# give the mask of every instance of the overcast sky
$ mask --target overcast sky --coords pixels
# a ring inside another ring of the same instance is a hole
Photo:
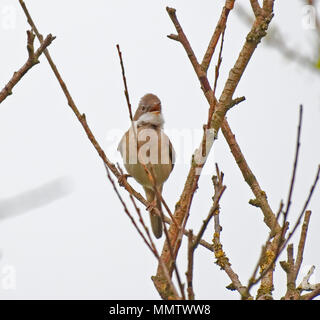
[[[67,104],[64,96],[43,55],[41,63],[30,70],[0,107],[0,251],[0,298],[8,299],[159,299],[150,277],[156,272],[157,263],[131,224],[106,177],[104,166]],[[180,44],[165,37],[175,31],[165,9],[166,5],[174,7],[197,56],[201,59],[216,24],[224,1],[123,1],[75,1],[36,1],[25,1],[42,35],[53,33],[57,38],[48,49],[80,110],[86,114],[88,123],[111,160],[120,161],[116,148],[121,135],[130,125],[116,47],[120,43],[124,58],[131,101],[135,108],[141,96],[149,92],[157,94],[162,102],[166,131],[172,140],[178,154],[178,162],[162,193],[172,210],[183,188],[193,150],[199,145],[202,125],[206,122],[208,106],[190,63]],[[263,40],[249,63],[234,96],[245,96],[247,100],[228,112],[228,121],[250,166],[267,195],[272,209],[276,211],[281,200],[287,197],[294,154],[299,105],[304,104],[302,144],[290,219],[294,223],[308,194],[320,161],[319,134],[320,107],[319,74],[308,67],[289,60]],[[245,285],[252,273],[260,253],[261,246],[268,234],[261,211],[247,203],[253,196],[233,158],[221,133],[208,160],[193,202],[187,227],[197,232],[210,207],[213,187],[211,182],[215,161],[225,174],[226,191],[221,202],[221,241],[234,269]],[[0,36],[1,40],[0,79],[1,89],[27,59],[26,32],[29,27],[17,1],[0,0]],[[303,56],[312,58],[315,53],[315,31],[307,27],[301,0],[276,1],[274,18],[271,25],[280,30],[288,46]],[[231,282],[214,262],[214,255],[200,247],[195,254],[194,285],[196,299],[238,299],[239,295],[224,288]],[[229,17],[217,92],[220,92],[244,42],[249,26],[234,10]],[[302,268],[304,275],[313,264],[317,267],[312,281],[320,282],[319,228],[320,222],[320,191],[318,187],[309,208],[313,210]],[[278,265],[275,275],[275,298],[280,298],[286,290],[286,275]],[[184,242],[178,257],[178,266],[183,279],[186,269],[186,246]],[[209,225],[205,237],[209,242],[212,238],[213,226]],[[15,275],[14,287],[7,284],[7,274]],[[164,238],[156,241],[160,251]],[[142,188],[133,181],[135,188],[142,192]],[[120,193],[128,200],[126,191]],[[215,75],[212,67],[210,78]]]

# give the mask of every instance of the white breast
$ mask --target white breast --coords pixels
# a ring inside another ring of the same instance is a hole
[[[143,124],[150,124],[156,126],[163,127],[164,121],[163,117],[161,113],[157,114],[151,112],[147,112],[147,113],[141,115],[139,119],[136,122],[137,126],[139,126]]]

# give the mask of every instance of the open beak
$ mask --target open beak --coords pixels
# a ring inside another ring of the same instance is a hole
[[[157,115],[161,113],[161,104],[159,104],[161,103],[157,104],[153,106],[149,109],[149,112],[152,112],[153,114],[157,114]]]

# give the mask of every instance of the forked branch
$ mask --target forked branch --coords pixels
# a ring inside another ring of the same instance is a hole
[[[13,76],[1,91],[0,94],[0,103],[2,103],[8,96],[12,94],[12,90],[14,87],[29,70],[34,66],[39,63],[39,58],[40,56],[52,42],[56,38],[50,34],[42,41],[39,48],[34,52],[34,44],[35,34],[31,31],[27,31],[27,42],[28,58],[25,64],[16,72],[14,72]]]

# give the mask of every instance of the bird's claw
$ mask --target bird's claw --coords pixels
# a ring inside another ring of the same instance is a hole
[[[120,186],[124,186],[125,182],[127,182],[127,178],[132,176],[128,174],[123,174],[118,178],[118,182]]]
[[[156,207],[157,202],[155,198],[153,201],[149,203],[149,205],[145,208],[150,212],[152,212],[153,209],[156,208]]]

